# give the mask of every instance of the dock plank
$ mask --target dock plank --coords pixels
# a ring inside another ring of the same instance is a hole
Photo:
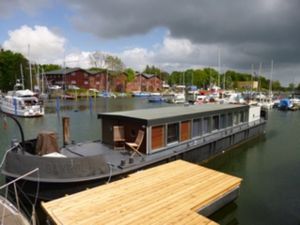
[[[203,224],[214,225],[216,223],[197,213],[199,209],[212,203],[224,195],[238,187],[241,183],[241,179],[222,173],[180,160],[132,174],[126,178],[104,185],[42,204],[43,208],[56,224],[70,225],[73,224],[79,225],[88,224]]]

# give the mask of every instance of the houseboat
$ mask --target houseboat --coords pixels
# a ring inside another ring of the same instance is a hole
[[[43,132],[38,135],[37,139],[17,142],[13,143],[12,150],[7,152],[2,169],[2,173],[9,181],[34,168],[39,168],[39,178],[32,176],[27,177],[20,181],[24,192],[29,195],[33,195],[32,191],[39,182],[40,191],[39,198],[45,200],[49,200],[80,191],[88,187],[92,187],[124,176],[132,172],[180,158],[193,162],[202,162],[218,155],[235,146],[264,133],[266,121],[261,115],[261,109],[257,106],[220,104],[209,104],[205,105],[174,106],[130,111],[103,113],[98,115],[100,122],[100,140],[81,143],[71,143],[59,148],[57,142],[55,132]]]
[[[25,89],[24,89],[23,85],[17,82],[15,86],[13,91],[9,91],[6,95],[1,96],[0,101],[1,110],[6,113],[22,117],[34,117],[43,116],[44,114],[44,108],[43,106],[39,100],[34,94],[31,90]]]

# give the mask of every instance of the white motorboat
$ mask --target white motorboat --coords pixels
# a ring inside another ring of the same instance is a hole
[[[3,112],[17,116],[26,117],[32,117],[43,116],[44,114],[44,108],[42,104],[39,100],[31,90],[25,89],[21,83],[17,82],[15,86],[13,91],[9,91],[7,94],[2,96],[1,99],[1,109]]]

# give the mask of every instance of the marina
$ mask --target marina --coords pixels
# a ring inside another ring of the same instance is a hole
[[[241,179],[193,164],[184,161],[178,160],[173,162],[135,173],[130,175],[126,178],[104,185],[42,204],[42,206],[47,213],[51,222],[54,224],[69,225],[74,224],[207,224],[211,225],[218,224],[204,217],[212,213],[237,197]]]
[[[298,30],[300,1],[241,1],[236,0],[214,1],[102,1],[24,1],[17,0],[0,2],[1,31],[0,36],[0,225],[43,225],[144,224],[268,225],[300,225],[300,62]]]
[[[221,224],[247,224],[250,220],[250,224],[254,224],[258,221],[265,221],[261,224],[276,224],[278,220],[283,224],[294,224],[300,219],[298,214],[299,206],[296,202],[300,185],[297,177],[297,173],[291,171],[298,171],[298,166],[299,152],[296,147],[300,144],[297,137],[299,118],[299,112],[288,112],[274,110],[269,113],[265,136],[254,140],[242,145],[227,153],[222,154],[207,163],[202,164],[214,169],[243,178],[243,186],[242,184],[239,198],[233,203],[213,214],[210,218]],[[106,112],[146,108],[175,107],[166,103],[158,104],[152,104],[148,103],[147,99],[133,98],[128,98],[120,99],[116,99],[94,99],[92,108],[90,107],[88,99],[84,99],[76,101],[62,101],[61,106],[61,111],[58,118],[55,101],[50,101],[45,104],[45,108],[46,116],[32,119],[26,118],[20,118],[19,120],[25,131],[25,135],[26,139],[36,138],[38,131],[46,127],[50,130],[56,131],[59,137],[62,137],[62,131],[61,116],[69,116],[71,121],[71,135],[72,139],[79,143],[88,140],[96,140],[101,135],[97,114],[101,112]],[[0,142],[3,150],[10,145],[10,139],[15,138],[20,139],[19,134],[14,123],[7,118],[7,129],[0,125],[1,135]],[[277,196],[282,189],[286,190],[283,197]],[[81,120],[86,117],[83,123],[72,123],[72,121]],[[273,216],[266,217],[261,214],[268,212]],[[274,174],[273,171],[280,167],[279,173]],[[58,138],[59,145],[62,145],[62,139]],[[281,157],[283,153],[286,157]],[[286,215],[290,215],[287,220]],[[33,121],[35,127],[33,130]]]
[[[64,146],[59,149],[56,134],[50,131],[39,133],[37,139],[14,142],[11,151],[7,152],[1,172],[7,180],[15,179],[27,171],[36,168],[40,169],[39,178],[28,176],[18,183],[22,186],[23,192],[30,196],[35,196],[34,188],[40,183],[39,200],[49,200],[53,199],[104,183],[108,180],[117,178],[141,169],[163,163],[178,158],[200,163],[210,159],[235,146],[252,139],[264,133],[266,121],[261,115],[260,107],[241,105],[219,104],[209,104],[201,106],[189,106],[165,107],[127,111],[102,113],[98,114],[100,131],[100,141],[71,142],[65,143],[65,131],[63,136]]]

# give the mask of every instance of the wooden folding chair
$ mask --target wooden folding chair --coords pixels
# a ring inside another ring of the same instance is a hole
[[[120,149],[125,149],[125,141],[124,130],[124,126],[113,126],[113,134],[114,148],[115,150]]]
[[[133,156],[136,154],[137,154],[143,157],[142,153],[139,152],[139,149],[142,143],[144,136],[144,132],[143,130],[139,130],[138,134],[134,142],[125,142],[125,144],[134,152],[130,155]]]

